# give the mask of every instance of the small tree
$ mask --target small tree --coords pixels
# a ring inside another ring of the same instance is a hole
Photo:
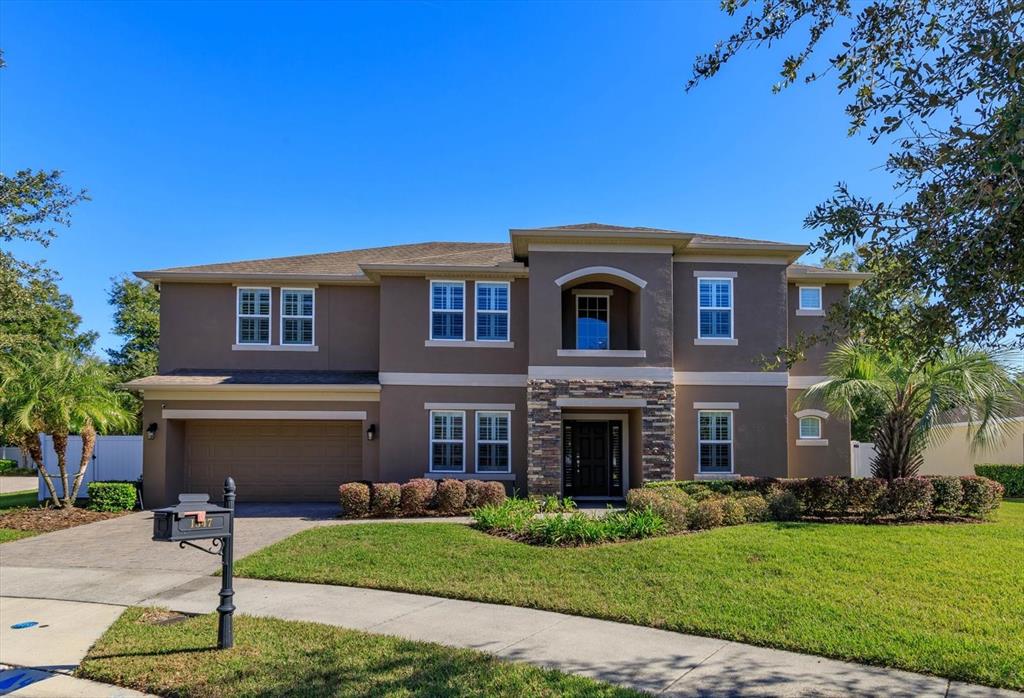
[[[58,507],[73,507],[93,453],[97,433],[128,426],[135,415],[126,405],[122,394],[113,389],[113,378],[105,366],[94,358],[82,358],[65,351],[50,352],[32,351],[5,359],[0,403],[7,431],[18,434],[18,442],[30,453],[49,491],[51,501]],[[49,475],[43,466],[37,435],[39,431],[50,434],[53,440],[64,497],[60,500]],[[74,479],[70,483],[66,457],[69,434],[78,432],[82,439],[82,453]]]
[[[883,414],[871,432],[877,454],[872,464],[873,476],[888,479],[915,476],[923,461],[923,451],[929,440],[939,440],[950,431],[937,420],[941,413],[954,412],[968,423],[972,449],[1000,442],[1010,433],[1009,414],[1021,398],[1021,392],[1007,371],[1000,352],[948,349],[933,358],[915,358],[848,340],[839,345],[826,359],[824,366],[828,379],[810,387],[799,398],[798,403],[805,406],[820,401],[833,411],[855,420],[865,405],[883,405]]]

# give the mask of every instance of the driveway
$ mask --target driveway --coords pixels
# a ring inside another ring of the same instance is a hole
[[[35,477],[11,476],[2,476],[0,479],[0,494],[30,490],[37,491],[38,485],[38,479]]]
[[[151,541],[153,524],[151,512],[137,512],[125,516],[3,544],[0,548],[0,595],[130,605],[219,570],[220,558],[191,548],[180,549],[175,543]],[[337,506],[332,504],[239,504],[236,521],[234,550],[236,559],[308,528],[336,523]]]

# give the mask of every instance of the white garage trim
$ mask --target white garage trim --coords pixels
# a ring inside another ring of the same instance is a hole
[[[164,419],[260,420],[366,420],[368,414],[364,411],[292,410],[215,410],[193,409],[163,409],[162,414]]]

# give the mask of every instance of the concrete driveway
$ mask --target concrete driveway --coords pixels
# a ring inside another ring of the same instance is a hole
[[[38,479],[35,477],[11,476],[0,477],[0,494],[30,490],[34,491],[38,491]]]
[[[152,542],[152,513],[137,512],[125,516],[3,544],[0,548],[0,595],[130,605],[200,577],[210,576],[220,568],[220,558],[191,548],[180,549],[175,543]],[[235,555],[237,559],[305,529],[342,522],[334,518],[338,506],[331,504],[239,504],[235,528]]]

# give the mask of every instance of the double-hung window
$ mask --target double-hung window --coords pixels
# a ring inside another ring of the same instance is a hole
[[[281,345],[303,345],[312,346],[314,342],[314,289],[281,289]]]
[[[698,337],[704,339],[731,339],[733,331],[733,284],[731,278],[698,278]]]
[[[510,284],[506,282],[475,282],[476,294],[476,339],[480,341],[509,341],[509,296]]]
[[[822,302],[822,288],[819,286],[801,286],[799,289],[799,310],[806,310],[819,311],[823,309]]]
[[[465,281],[432,281],[430,286],[431,290],[431,297],[430,340],[464,340],[464,309]]]
[[[465,412],[459,411],[430,411],[431,426],[430,443],[430,471],[435,472],[464,472],[465,427]]]
[[[510,412],[478,411],[476,415],[476,448],[477,454],[476,471],[480,473],[510,473]]]
[[[236,339],[237,344],[270,345],[271,292],[269,288],[237,288]]]
[[[733,469],[732,439],[733,429],[732,419],[734,414],[730,411],[702,411],[698,412],[699,473],[731,473]]]
[[[814,416],[809,417],[803,417],[799,419],[799,439],[821,439],[822,427],[822,422],[821,418]]]
[[[576,348],[582,350],[606,350],[610,348],[609,333],[609,295],[587,295],[581,294],[576,296]]]

